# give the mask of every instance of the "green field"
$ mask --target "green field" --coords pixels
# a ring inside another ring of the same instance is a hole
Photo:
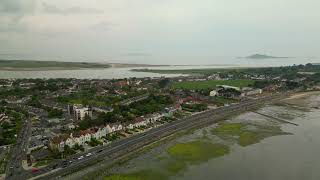
[[[175,89],[186,89],[193,90],[210,89],[215,89],[216,87],[216,85],[226,85],[240,87],[246,87],[253,84],[255,82],[252,80],[208,80],[206,81],[202,81],[184,82],[176,82],[172,84],[172,87]]]
[[[42,160],[37,162],[32,166],[36,167],[39,167],[48,165],[52,160]]]
[[[0,69],[5,70],[16,70],[14,69],[21,70],[35,70],[39,69],[43,70],[58,69],[72,69],[91,68],[108,68],[111,66],[107,64],[96,63],[76,62],[68,62],[48,61],[42,61],[22,60],[0,60]]]

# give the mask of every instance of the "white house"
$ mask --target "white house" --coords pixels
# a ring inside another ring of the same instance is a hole
[[[210,90],[209,96],[214,97],[212,96],[217,96],[218,94],[218,92],[214,90],[212,90],[211,92]]]
[[[133,123],[134,127],[139,127],[148,125],[147,124],[147,120],[146,120],[142,117],[138,117],[134,119],[134,125]]]
[[[122,125],[118,123],[115,123],[110,125],[111,130],[110,134],[111,133],[123,130],[123,126]]]
[[[123,130],[123,126],[120,124],[115,123],[110,125],[102,126],[98,128],[93,128],[85,130],[80,131],[76,133],[72,133],[69,135],[63,135],[52,138],[50,142],[50,148],[60,150],[58,151],[62,151],[64,150],[64,146],[67,145],[72,148],[73,147],[77,144],[79,145],[83,145],[87,142],[91,141],[92,138],[99,139],[100,139],[106,136],[107,134]]]
[[[163,114],[155,113],[150,115],[149,115],[145,117],[145,119],[147,122],[148,123],[156,123],[154,122],[158,121],[163,117],[165,116]]]
[[[108,123],[105,127],[106,131],[107,134],[112,133],[112,129]]]
[[[246,90],[243,90],[241,94],[241,96],[250,96],[255,95],[262,94],[263,90],[261,89],[254,89],[248,90],[250,89]]]
[[[82,120],[87,116],[91,118],[92,118],[92,108],[90,107],[82,107],[82,105],[71,105],[73,106],[68,105],[68,113],[71,115],[73,115],[74,119],[78,120]]]

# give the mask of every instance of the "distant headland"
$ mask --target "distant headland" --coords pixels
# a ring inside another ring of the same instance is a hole
[[[95,69],[116,68],[121,68],[142,67],[148,67],[169,66],[167,65],[157,65],[141,64],[109,63],[101,63],[77,62],[73,62],[53,61],[49,61],[29,60],[0,60],[0,70],[5,71],[37,71],[58,70],[68,70],[89,69]]]
[[[15,71],[15,70],[26,71],[50,70],[67,70],[86,69],[93,68],[95,69],[108,68],[112,67],[108,64],[98,63],[77,62],[70,62],[50,61],[45,61],[25,60],[0,60],[0,70]]]

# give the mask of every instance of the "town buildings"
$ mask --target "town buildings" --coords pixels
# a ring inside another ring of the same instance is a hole
[[[68,111],[69,115],[72,115],[75,120],[84,120],[86,116],[87,117],[92,118],[92,107],[82,107],[82,105],[68,105]]]

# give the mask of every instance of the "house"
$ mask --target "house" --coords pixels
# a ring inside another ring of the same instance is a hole
[[[143,81],[139,80],[134,84],[136,85],[140,85],[142,82]]]
[[[240,91],[240,88],[239,87],[224,85],[216,85],[217,88],[224,89],[233,89],[237,91]]]
[[[265,91],[270,92],[277,91],[280,87],[280,85],[270,85],[262,89]]]
[[[129,129],[139,128],[138,127],[149,125],[147,124],[151,123],[152,120],[154,120],[154,116],[150,115],[149,114],[146,118],[142,117],[138,117],[134,119],[131,123],[127,124],[126,128]]]
[[[107,134],[112,133],[112,129],[108,123],[104,128],[105,128]]]
[[[50,141],[49,146],[51,149],[55,149],[59,151],[63,151],[65,145],[65,141],[69,138],[69,135],[64,134],[59,136],[53,137]]]
[[[127,95],[127,93],[125,91],[121,90],[115,90],[115,92],[114,90],[115,94],[120,95]]]
[[[10,117],[6,116],[7,115],[3,113],[1,114],[0,115],[0,122],[5,121],[10,119],[8,118]]]
[[[71,147],[72,147],[76,144],[80,145],[84,145],[85,143],[90,141],[92,137],[92,132],[94,132],[90,129],[86,129],[88,130],[82,130],[74,134],[71,133],[70,138],[66,140],[68,141],[66,143]]]
[[[102,127],[98,128],[94,128],[94,130],[92,134],[92,137],[96,139],[101,139],[101,138],[106,136],[107,134],[106,128]]]
[[[72,130],[76,128],[74,124],[73,123],[68,123],[70,124],[66,124],[64,127],[67,129]]]
[[[49,147],[52,149],[56,149],[59,151],[63,151],[65,146],[67,145],[72,148],[73,147],[77,144],[79,145],[83,145],[88,142],[93,138],[98,139],[100,139],[104,137],[108,134],[122,130],[123,130],[123,126],[119,123],[115,123],[110,125],[102,126],[80,131],[75,133],[71,133],[70,135],[65,134],[58,136],[54,137],[50,140]]]
[[[218,94],[218,92],[214,90],[212,90],[211,92],[210,90],[209,96],[214,97],[212,96],[217,96]]]
[[[150,123],[154,123],[160,120],[164,115],[159,113],[153,113],[155,114],[147,115],[145,118],[145,119],[148,125],[149,122]]]
[[[241,95],[240,88],[238,87],[223,85],[217,85],[218,90],[217,91],[219,96],[222,96],[228,98],[236,98],[240,96]]]
[[[29,89],[35,85],[36,84],[32,82],[28,82],[24,83],[22,81],[19,85],[20,88],[25,89]]]
[[[114,85],[122,87],[126,86],[130,84],[129,81],[123,80],[121,81],[119,81]]]
[[[251,96],[255,95],[262,94],[263,90],[261,89],[246,89],[242,90],[241,96]]]
[[[165,111],[163,115],[166,117],[172,117],[175,111],[176,112],[178,109],[174,107],[167,107],[169,108],[165,108]]]
[[[221,80],[220,75],[218,74],[213,74],[209,76],[206,78],[209,80]]]
[[[148,125],[147,124],[147,120],[146,120],[142,117],[139,117],[135,118],[133,122],[134,124],[133,123],[134,127],[139,127]]]
[[[134,127],[133,123],[130,123],[126,125],[126,129],[134,129]]]
[[[85,120],[83,119],[87,116],[91,118],[92,118],[92,108],[90,107],[82,107],[82,105],[68,105],[68,111],[69,115],[72,115],[73,116],[75,120]]]
[[[115,124],[110,124],[111,131],[109,132],[111,133],[123,130],[123,126],[119,123],[113,123]]]
[[[189,96],[183,99],[183,103],[190,102],[190,101],[194,101],[195,99],[191,96]]]

